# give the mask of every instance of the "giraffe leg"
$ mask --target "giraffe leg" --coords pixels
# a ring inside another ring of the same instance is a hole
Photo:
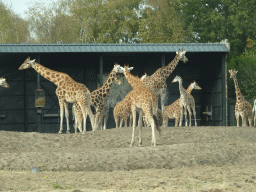
[[[166,97],[166,93],[162,93],[164,94],[161,94],[161,107],[163,118],[165,113],[165,109],[164,102]],[[164,124],[166,122],[163,122],[163,126]],[[162,120],[165,121],[165,119]]]
[[[196,113],[195,106],[193,106],[193,113],[195,121],[195,126],[197,126]]]
[[[239,114],[237,113],[235,113],[237,123],[237,127],[239,127]]]
[[[133,124],[132,141],[131,139],[131,143],[130,146],[131,148],[134,142],[134,138],[136,123],[136,109],[135,105],[133,105],[131,110],[132,110]]]
[[[126,117],[124,121],[125,123],[125,127],[127,127],[127,119]]]
[[[86,131],[86,122],[88,113],[86,112],[85,111],[85,116],[82,114],[79,120],[80,120],[79,125],[80,129],[79,129],[82,134],[84,134]],[[82,125],[83,121],[84,123],[82,127]]]
[[[187,107],[185,105],[184,109],[185,121],[185,126],[188,126],[187,111]]]
[[[115,120],[116,128],[118,128],[119,118],[120,117],[116,116],[114,118]]]
[[[191,118],[192,114],[190,106],[187,107],[189,114],[189,126],[191,126]]]
[[[106,130],[106,126],[108,118],[108,115],[106,115],[104,119],[104,128],[102,129]]]
[[[182,126],[183,116],[184,112],[183,114],[183,106],[181,106],[181,112],[180,119],[179,126]]]
[[[123,122],[124,118],[122,117],[120,121],[120,129],[123,125]]]
[[[150,122],[152,130],[152,140],[151,144],[152,146],[156,146],[155,130],[156,127],[155,122],[153,118],[149,112],[145,112],[146,117],[147,117],[149,122]]]
[[[252,116],[249,116],[248,118],[249,126],[252,127]]]
[[[139,110],[139,120],[138,124],[139,128],[139,145],[137,146],[142,146],[142,134],[141,136],[142,132],[142,118],[143,114],[142,110]]]
[[[70,133],[69,120],[69,114],[68,107],[68,103],[64,102],[65,114],[67,126],[67,132],[65,133]]]
[[[59,98],[60,112],[60,128],[59,133],[62,133],[63,129],[63,119],[64,111],[63,100]]]
[[[178,127],[180,119],[180,117],[176,117],[175,120],[175,127]]]

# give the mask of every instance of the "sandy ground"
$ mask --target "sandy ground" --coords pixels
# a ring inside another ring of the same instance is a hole
[[[162,127],[162,135],[156,134],[157,147],[151,147],[152,132],[150,128],[143,128],[142,135],[143,147],[138,147],[138,130],[136,130],[134,147],[130,148],[132,128],[125,128],[102,130],[98,131],[93,136],[91,131],[84,134],[47,134],[0,131],[0,191],[70,191],[74,192],[85,191],[195,191],[207,192],[234,191],[256,191],[256,129],[252,127],[184,127],[180,128],[172,127]],[[35,174],[31,172],[31,166],[40,168],[43,172]]]

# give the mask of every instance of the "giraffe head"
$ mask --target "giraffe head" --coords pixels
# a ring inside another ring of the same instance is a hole
[[[124,73],[124,68],[119,65],[119,64],[115,63],[113,71],[115,71],[116,73]],[[130,67],[130,68],[129,67],[127,69],[128,72],[130,72],[133,69],[133,67]],[[128,66],[130,66],[128,65]]]
[[[182,48],[181,50],[179,49],[180,50],[175,53],[178,55],[178,59],[184,62],[185,64],[188,60],[186,56],[185,57],[186,50],[185,52]]]
[[[35,62],[35,58],[34,60],[30,60],[30,58],[29,56],[19,68],[19,70],[27,69],[28,68],[33,67],[33,66]]]
[[[235,69],[230,69],[232,70],[228,70],[230,74],[230,78],[235,78],[238,71]]]
[[[123,72],[124,74],[125,70],[128,72],[129,72],[135,67],[129,67],[129,64],[125,64],[127,65],[124,65],[124,67],[121,67],[121,69]]]
[[[173,80],[172,83],[177,82],[181,82],[182,84],[183,81],[181,77],[177,75]]]
[[[201,90],[202,88],[194,81],[192,84],[191,90],[192,89],[196,89]]]
[[[5,78],[3,77],[1,77],[0,80],[0,86],[7,88],[9,88],[9,87],[8,83],[7,83]]]

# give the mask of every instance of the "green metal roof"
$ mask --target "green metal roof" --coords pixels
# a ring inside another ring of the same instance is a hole
[[[48,53],[65,52],[95,52],[101,53],[112,52],[175,52],[179,49],[183,49],[188,52],[230,52],[229,48],[223,43],[174,43],[172,44],[0,44],[0,53],[40,53],[44,52]]]

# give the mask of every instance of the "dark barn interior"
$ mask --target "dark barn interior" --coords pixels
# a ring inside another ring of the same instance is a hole
[[[57,49],[59,45],[55,45],[55,49],[47,48],[39,44],[36,49],[25,51],[15,50],[15,45],[10,45],[13,49],[11,50],[1,45],[0,50],[1,76],[5,77],[10,87],[9,89],[0,87],[0,130],[31,132],[38,132],[38,121],[41,121],[41,132],[52,133],[58,133],[59,129],[59,108],[58,99],[55,93],[56,85],[39,75],[34,69],[18,70],[20,66],[25,60],[29,56],[44,66],[53,70],[66,73],[79,83],[84,83],[92,93],[98,86],[102,84],[102,74],[109,73],[112,69],[115,62],[121,65],[128,64],[133,67],[132,74],[141,77],[145,72],[150,76],[159,68],[164,65],[168,65],[172,61],[176,54],[175,52],[180,48],[187,50],[186,56],[189,61],[184,64],[181,60],[176,68],[167,80],[167,99],[165,105],[169,105],[180,97],[178,83],[172,83],[172,81],[177,74],[183,78],[183,85],[185,89],[195,80],[203,90],[193,90],[192,93],[196,101],[197,122],[198,126],[225,126],[227,114],[226,109],[226,55],[229,51],[225,44],[206,44],[204,49],[197,50],[199,45],[195,44],[177,44],[180,46],[169,44],[161,44],[172,49],[169,51],[153,50],[152,47],[157,45],[151,44],[147,45],[150,50],[136,50],[131,46],[117,45],[114,51],[102,49],[102,51],[93,50],[87,51],[91,47],[71,52],[68,45],[66,49]],[[39,120],[35,104],[35,92],[40,86],[45,92],[46,103]],[[113,116],[113,108],[110,109],[107,128],[114,128],[115,124]],[[72,117],[72,104],[69,104],[69,116],[71,132],[74,132]],[[64,116],[63,134],[66,132],[66,120]],[[87,118],[87,130],[91,130],[89,118]],[[174,126],[174,120],[169,120],[169,126]],[[39,50],[40,45],[49,51]],[[194,118],[192,115],[192,127],[194,124]],[[86,43],[80,47],[87,47]],[[23,45],[25,50],[27,45]],[[119,46],[123,49],[118,50]]]

